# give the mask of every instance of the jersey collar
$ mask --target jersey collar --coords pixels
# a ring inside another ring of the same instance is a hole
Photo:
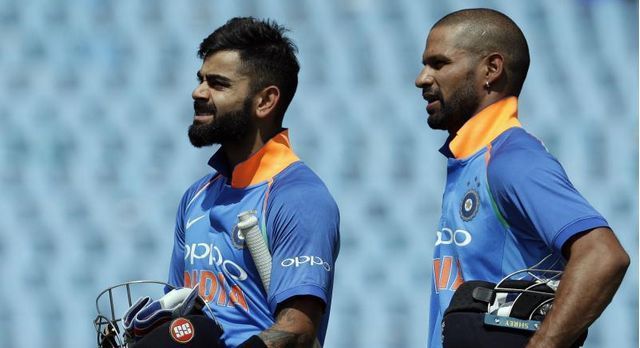
[[[299,159],[293,151],[290,143],[287,128],[269,140],[262,148],[252,155],[246,160],[236,165],[231,176],[231,186],[234,188],[243,188],[263,182],[271,179],[287,167]],[[229,177],[229,170],[225,154],[220,148],[209,160],[209,165],[225,177]]]
[[[440,151],[447,157],[453,157],[457,159],[467,158],[486,146],[506,130],[513,127],[521,127],[518,117],[518,102],[517,98],[512,96],[501,100],[488,106],[467,121],[458,131],[454,137],[449,137]]]

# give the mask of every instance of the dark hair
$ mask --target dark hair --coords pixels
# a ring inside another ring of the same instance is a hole
[[[251,78],[251,89],[252,95],[270,85],[276,85],[280,89],[281,97],[277,112],[281,120],[296,91],[298,82],[299,63],[296,57],[297,48],[290,38],[284,35],[287,29],[270,20],[261,20],[251,17],[236,17],[228,21],[203,40],[198,51],[198,56],[203,60],[210,55],[219,51],[230,50],[238,51],[241,59],[243,72]]]
[[[464,33],[458,42],[458,47],[480,55],[484,55],[497,51],[504,55],[505,59],[504,66],[507,74],[507,93],[519,96],[527,74],[530,62],[529,51],[525,36],[513,20],[499,11],[483,8],[461,10],[451,13],[439,20],[434,26],[455,25],[464,26]]]

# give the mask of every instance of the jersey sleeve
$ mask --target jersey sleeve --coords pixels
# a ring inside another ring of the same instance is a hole
[[[579,233],[599,227],[608,226],[607,222],[586,200],[573,186],[559,162],[549,154],[539,140],[530,136],[527,140],[504,146],[492,154],[487,170],[489,186],[497,208],[511,228],[534,238],[541,238],[547,246],[560,253],[564,244],[569,238]]]
[[[184,266],[185,244],[184,218],[185,214],[186,202],[188,199],[188,190],[183,196],[180,202],[176,216],[173,249],[170,262],[167,283],[175,287],[184,287]],[[164,292],[168,292],[170,289],[166,288]]]
[[[271,231],[269,243],[272,254],[272,274],[268,299],[271,310],[275,313],[278,304],[293,296],[308,295],[318,297],[326,304],[330,303],[335,263],[339,250],[339,212],[335,202],[323,184],[291,183],[272,187],[267,208],[267,229]]]

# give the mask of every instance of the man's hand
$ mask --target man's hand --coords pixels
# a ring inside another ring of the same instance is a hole
[[[312,347],[316,340],[316,334],[318,326],[324,312],[325,304],[319,298],[312,296],[296,296],[282,303],[278,308],[276,315],[276,321],[274,325],[258,335],[269,348]]]
[[[552,309],[530,341],[526,348],[536,348],[569,347],[600,315],[612,299],[619,286],[630,263],[630,259],[611,230],[607,228],[597,228],[574,237],[565,243],[563,251],[568,260]]]

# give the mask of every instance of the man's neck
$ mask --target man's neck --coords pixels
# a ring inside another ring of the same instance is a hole
[[[476,110],[470,117],[460,124],[455,126],[448,130],[449,136],[450,138],[454,138],[459,130],[472,118],[486,108],[491,105],[505,98],[510,96],[503,93],[492,92],[480,101]]]
[[[245,161],[258,151],[272,138],[283,130],[283,128],[279,127],[277,128],[268,130],[260,129],[256,130],[253,134],[242,141],[238,142],[222,144],[222,149],[227,159],[231,174],[236,165]]]

